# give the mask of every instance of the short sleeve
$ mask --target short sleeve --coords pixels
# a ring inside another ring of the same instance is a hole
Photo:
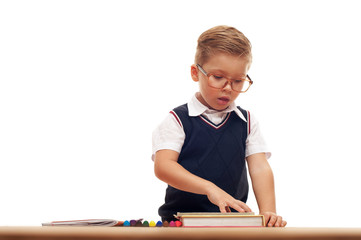
[[[160,150],[166,149],[173,150],[179,153],[181,150],[184,143],[185,138],[185,134],[183,128],[172,114],[169,114],[157,128],[153,131],[152,138],[152,159],[154,162],[154,157],[156,152]]]
[[[252,113],[250,113],[249,122],[250,128],[250,132],[246,140],[246,157],[256,153],[260,153],[262,152],[266,153],[267,160],[271,157],[271,153],[268,149],[266,142],[261,132],[258,120],[256,119]]]

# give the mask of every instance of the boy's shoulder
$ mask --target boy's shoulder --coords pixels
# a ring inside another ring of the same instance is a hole
[[[174,108],[172,111],[179,112],[184,112],[188,113],[188,104],[186,103],[184,104],[183,104],[179,106]]]
[[[240,110],[243,115],[246,119],[248,119],[249,111],[248,111],[244,109],[239,106],[237,106],[238,110]]]

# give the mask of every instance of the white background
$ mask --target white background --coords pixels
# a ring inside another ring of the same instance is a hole
[[[193,62],[197,38],[204,31],[213,26],[224,24],[236,27],[249,38],[253,46],[253,64],[249,73],[254,81],[252,88],[237,99],[237,104],[253,112],[260,121],[263,133],[273,154],[270,160],[275,176],[278,213],[284,217],[292,227],[361,227],[359,185],[361,181],[359,148],[361,131],[360,94],[361,17],[357,1],[226,1],[0,1],[0,225],[39,225],[45,221],[92,218],[113,218],[121,220],[140,218],[158,221],[157,209],[163,201],[165,185],[154,176],[151,158],[151,133],[171,109],[188,101],[197,89],[197,84],[190,79],[190,66]],[[251,193],[248,205],[257,212],[257,205]]]

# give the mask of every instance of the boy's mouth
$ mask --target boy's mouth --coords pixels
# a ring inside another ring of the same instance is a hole
[[[222,105],[228,104],[228,103],[230,100],[230,98],[226,97],[221,97],[219,98],[218,99],[218,103]]]

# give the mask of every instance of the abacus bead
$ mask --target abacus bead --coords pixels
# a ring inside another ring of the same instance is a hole
[[[149,222],[148,221],[144,221],[143,223],[143,227],[149,227]]]
[[[176,221],[175,223],[176,227],[181,227],[182,226],[182,222],[180,221]]]
[[[172,221],[169,223],[169,227],[176,227],[176,225],[174,221]]]
[[[163,225],[161,221],[159,221],[156,223],[156,227],[162,227]]]
[[[163,223],[163,227],[168,227],[169,226],[169,222],[168,221],[164,221]]]
[[[129,227],[130,226],[130,222],[126,220],[125,222],[124,220],[123,226],[125,227]]]
[[[156,225],[157,224],[153,221],[152,220],[149,224],[150,227],[155,227]]]

